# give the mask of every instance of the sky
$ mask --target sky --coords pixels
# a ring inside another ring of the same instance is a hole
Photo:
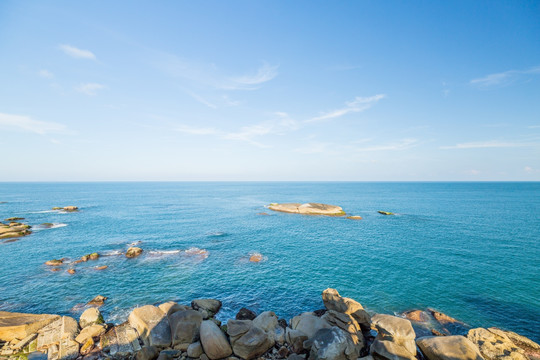
[[[0,1],[0,181],[540,181],[540,1],[300,1],[236,1],[7,1]]]

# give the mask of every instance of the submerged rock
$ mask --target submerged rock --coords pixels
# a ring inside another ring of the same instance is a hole
[[[25,220],[25,218],[21,217],[9,217],[11,218],[6,218],[5,221],[8,222],[16,221]]]
[[[261,262],[264,258],[262,254],[258,253],[255,253],[251,255],[249,259],[250,262]]]
[[[76,206],[66,206],[64,207],[53,207],[52,210],[62,210],[67,212],[71,212],[78,211],[78,207]]]
[[[363,219],[362,216],[349,216],[345,218],[348,218],[346,219],[357,220],[361,220]]]
[[[45,265],[52,266],[59,266],[63,265],[64,260],[62,259],[54,259],[45,262]]]
[[[303,214],[306,215],[315,215],[338,216],[343,216],[346,214],[341,207],[335,205],[331,205],[318,203],[307,203],[303,204],[297,203],[285,203],[281,204],[273,203],[268,206],[270,210],[282,212]]]

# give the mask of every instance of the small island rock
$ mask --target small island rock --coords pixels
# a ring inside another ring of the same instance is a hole
[[[331,205],[318,203],[307,203],[303,204],[297,203],[285,203],[281,204],[273,203],[268,206],[270,210],[282,212],[303,214],[306,215],[315,215],[338,216],[342,216],[346,214],[341,207],[335,205]]]
[[[126,257],[130,258],[134,258],[137,257],[142,254],[143,250],[141,248],[135,247],[131,247],[127,250],[126,255]]]

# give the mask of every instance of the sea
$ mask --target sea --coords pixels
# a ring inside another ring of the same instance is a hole
[[[33,233],[14,242],[0,241],[0,311],[61,314],[78,317],[86,303],[98,294],[108,298],[101,310],[107,320],[116,323],[124,322],[132,308],[174,300],[187,305],[195,298],[216,298],[224,303],[218,317],[223,320],[233,317],[240,308],[246,307],[258,313],[270,309],[285,320],[304,312],[323,308],[321,292],[329,287],[360,302],[371,313],[399,314],[407,310],[433,308],[474,327],[500,327],[540,341],[540,182],[138,182],[112,182],[108,183],[0,183],[0,218],[21,217],[32,226]],[[347,214],[361,216],[363,220],[352,220],[341,217],[311,216],[273,212],[266,207],[273,202],[314,202],[340,205]],[[134,245],[144,249],[141,257],[129,259],[121,254]],[[44,262],[65,257],[67,263],[54,272]],[[101,255],[100,259],[73,265],[74,261],[94,251]],[[79,212],[53,211],[51,207],[78,206]],[[262,254],[262,262],[249,262],[250,255]],[[380,215],[378,210],[394,212],[391,216]],[[66,272],[71,266],[77,270],[73,275]],[[106,264],[106,270],[95,270]]]

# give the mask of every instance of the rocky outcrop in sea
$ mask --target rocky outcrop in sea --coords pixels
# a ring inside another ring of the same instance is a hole
[[[533,360],[540,359],[540,345],[515,333],[495,328],[469,328],[459,321],[432,309],[411,311],[399,316],[368,313],[358,301],[341,296],[336,289],[326,289],[322,294],[324,309],[299,314],[288,321],[280,318],[271,310],[257,314],[246,308],[241,308],[235,318],[223,323],[215,317],[223,304],[217,299],[196,299],[186,306],[171,301],[158,305],[146,305],[133,309],[126,322],[116,325],[105,322],[99,308],[107,298],[100,296],[93,300],[78,320],[68,316],[0,312],[0,358],[11,360],[76,360],[123,359],[152,360],[195,359],[200,360],[237,359],[338,360]],[[450,327],[457,322],[462,327]],[[449,331],[457,328],[458,335]],[[434,328],[434,323],[438,323],[439,331]]]

